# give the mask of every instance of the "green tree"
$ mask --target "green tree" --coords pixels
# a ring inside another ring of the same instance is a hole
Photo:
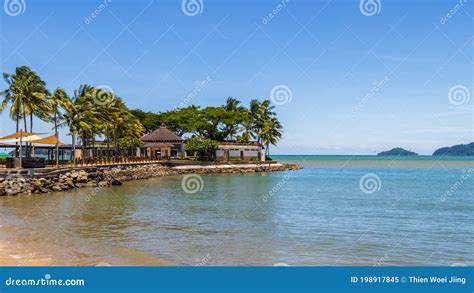
[[[63,102],[63,107],[65,111],[63,124],[68,125],[70,133],[72,137],[73,155],[75,154],[77,141],[79,136],[82,138],[83,152],[85,147],[87,137],[93,135],[97,134],[97,129],[99,122],[97,109],[92,101],[92,96],[95,89],[89,85],[81,85],[78,89],[74,91],[74,95],[72,99],[68,99]]]
[[[47,98],[49,94],[44,81],[39,77],[37,73],[33,71],[28,66],[20,66],[15,69],[15,73],[13,74],[4,73],[3,75],[4,79],[8,86],[8,88],[0,93],[4,97],[0,109],[0,113],[10,105],[10,117],[16,121],[16,129],[19,130],[19,120],[23,118],[24,126],[24,130],[28,132],[27,117],[28,115],[30,118],[30,132],[33,132],[33,116],[36,116],[43,120],[46,120],[48,115],[49,109],[47,101]],[[31,153],[26,151],[28,157]]]
[[[202,122],[201,119],[201,111],[199,107],[193,105],[191,106],[177,109],[159,114],[163,125],[169,129],[173,131],[178,135],[181,136],[188,133],[193,134],[198,134],[198,130]]]
[[[269,155],[269,150],[270,144],[276,145],[279,140],[282,136],[282,126],[278,119],[277,119],[275,111],[274,113],[274,108],[269,100],[265,100],[261,102],[257,100],[252,100],[250,107],[250,118],[252,125],[251,129],[255,134],[259,142],[265,146],[267,155]]]
[[[55,90],[49,100],[49,110],[50,108],[49,118],[54,124],[54,128],[56,140],[59,141],[59,134],[58,130],[60,122],[63,121],[64,117],[61,111],[61,109],[63,106],[69,99],[65,90],[59,87],[55,89]],[[56,167],[59,167],[59,145],[60,144],[56,143],[56,152],[55,157],[56,163]]]
[[[274,117],[272,117],[265,121],[265,122],[261,131],[261,136],[263,145],[265,145],[266,151],[266,155],[269,156],[270,154],[270,144],[275,145],[276,145],[279,140],[281,139],[282,135],[282,126],[279,121]]]
[[[140,122],[144,127],[145,131],[145,133],[149,133],[160,127],[163,123],[163,118],[160,114],[156,114],[151,112],[145,112],[139,109],[133,109],[135,110],[130,110],[130,113],[134,115]]]
[[[224,106],[226,115],[223,120],[224,126],[223,134],[224,138],[229,138],[227,139],[233,140],[239,132],[241,128],[240,126],[246,119],[247,114],[247,110],[242,106],[240,101],[232,97],[230,97],[226,100],[226,104]]]
[[[215,155],[215,152],[218,146],[217,142],[213,140],[198,136],[198,137],[191,138],[186,142],[185,146],[185,150],[190,151],[195,151],[199,160],[210,160],[214,159]]]

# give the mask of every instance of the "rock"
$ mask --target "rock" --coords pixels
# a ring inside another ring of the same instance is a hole
[[[64,190],[60,187],[62,186],[57,185],[53,185],[52,190],[55,191],[61,191]]]
[[[110,185],[109,182],[105,181],[100,181],[98,184],[99,187],[106,187]]]
[[[112,185],[122,185],[122,181],[121,183],[120,181],[116,179],[112,179],[111,184]]]
[[[298,165],[287,164],[275,166],[268,164],[256,165],[249,167],[240,166],[229,168],[228,165],[217,165],[213,168],[194,167],[183,169],[177,169],[169,167],[165,167],[158,164],[153,164],[149,165],[143,165],[95,168],[88,171],[84,170],[76,171],[72,171],[62,174],[51,174],[47,175],[43,178],[14,178],[7,180],[0,178],[0,195],[11,195],[23,193],[48,193],[52,191],[61,191],[73,188],[90,187],[105,187],[113,185],[122,185],[122,182],[133,180],[144,179],[155,177],[182,174],[215,174],[250,173],[274,171],[297,170],[302,168]]]
[[[96,187],[98,185],[97,181],[93,180],[92,180],[87,183],[86,184],[87,187]]]

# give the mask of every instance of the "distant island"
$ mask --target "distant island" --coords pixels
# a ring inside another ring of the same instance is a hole
[[[418,155],[417,153],[406,150],[402,148],[398,147],[399,148],[394,148],[388,151],[381,152],[376,155],[380,156],[414,156]]]
[[[436,150],[433,154],[433,156],[474,156],[474,142],[473,142],[469,144],[464,144],[456,145],[449,147],[444,147]]]

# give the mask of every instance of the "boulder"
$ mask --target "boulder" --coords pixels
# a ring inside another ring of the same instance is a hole
[[[110,183],[112,184],[110,185],[122,185],[122,182],[116,179],[112,179]]]
[[[62,191],[63,190],[61,186],[57,185],[53,185],[52,188],[53,191]]]

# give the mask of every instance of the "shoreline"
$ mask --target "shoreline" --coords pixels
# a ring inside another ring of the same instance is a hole
[[[166,163],[132,164],[122,164],[110,166],[78,167],[58,170],[54,169],[47,173],[37,173],[31,176],[23,173],[17,174],[0,174],[0,196],[10,196],[24,194],[35,194],[68,191],[67,190],[86,187],[105,187],[115,185],[122,185],[122,182],[136,180],[175,175],[196,174],[234,174],[266,172],[289,171],[303,169],[298,165],[273,162],[268,164],[242,163],[234,164],[230,163],[226,164],[179,164],[175,166],[166,166]]]

